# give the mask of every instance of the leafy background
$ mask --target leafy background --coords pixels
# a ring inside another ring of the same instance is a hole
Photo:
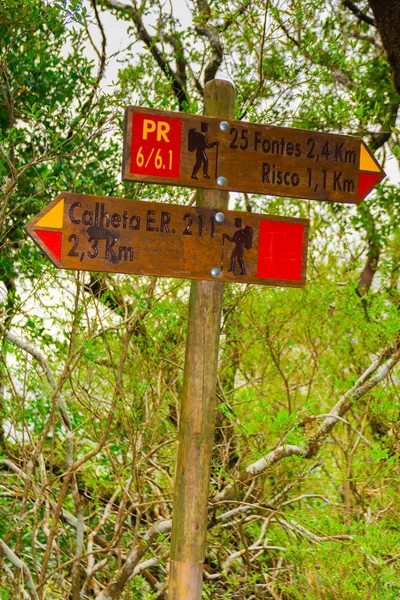
[[[55,270],[26,237],[22,226],[62,190],[184,204],[192,200],[191,190],[120,182],[120,171],[124,107],[132,103],[153,108],[201,113],[204,82],[220,74],[231,79],[236,89],[236,119],[362,136],[382,164],[396,174],[398,156],[399,63],[396,43],[400,14],[390,3],[313,0],[188,2],[188,21],[179,3],[158,2],[8,0],[0,3],[0,180],[0,278],[8,293],[0,308],[1,348],[0,375],[0,598],[167,598],[172,493],[187,319],[188,281]],[[358,207],[235,193],[230,202],[235,209],[308,217],[311,221],[308,280],[305,290],[226,285],[222,322],[216,422],[203,593],[204,598],[354,599],[387,600],[399,598],[399,400],[397,363],[399,359],[399,192],[396,179],[390,178]],[[128,41],[117,56],[110,55],[117,26]],[[344,412],[329,430],[327,416],[339,401]],[[119,69],[112,87],[104,83],[117,62]],[[121,580],[130,559],[133,567],[126,581]]]

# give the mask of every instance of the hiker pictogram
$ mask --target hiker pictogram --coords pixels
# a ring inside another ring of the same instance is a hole
[[[218,151],[219,141],[215,142],[209,143],[205,134],[208,132],[208,124],[204,122],[201,122],[201,133],[195,128],[189,129],[188,136],[188,150],[192,152],[196,151],[196,160],[191,177],[191,178],[196,180],[198,179],[197,174],[202,165],[203,167],[203,178],[210,179],[208,171],[209,160],[205,149],[209,149],[216,147],[215,179],[217,177],[218,157]]]
[[[238,229],[232,237],[225,233],[223,235],[222,265],[223,267],[224,247],[224,243],[225,239],[235,244],[235,246],[231,254],[230,265],[229,272],[234,272],[237,261],[241,270],[239,275],[246,275],[246,270],[245,263],[243,259],[244,249],[250,250],[252,246],[253,230],[250,226],[242,227],[242,218],[235,218],[235,225]]]

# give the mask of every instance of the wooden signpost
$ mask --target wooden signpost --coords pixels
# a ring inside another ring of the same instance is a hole
[[[126,114],[123,168],[123,180],[186,186],[199,188],[195,207],[66,193],[60,195],[25,226],[27,232],[58,268],[176,277],[192,279],[189,307],[189,315],[174,491],[169,588],[169,600],[200,600],[207,525],[208,494],[214,431],[219,342],[224,282],[301,287],[305,285],[309,220],[228,211],[228,190],[358,204],[386,174],[360,138],[234,121],[234,89],[227,81],[213,80],[205,85],[204,116],[128,107]]]
[[[212,189],[218,189],[299,198],[357,204],[385,177],[385,173],[361,138],[320,132],[237,121],[224,117],[219,118],[154,110],[138,107],[128,107],[126,111],[123,168],[122,176],[124,180]]]
[[[300,287],[305,286],[307,246],[309,222],[305,219],[288,218],[225,210],[221,212],[215,208],[193,207],[69,193],[62,193],[26,225],[25,229],[54,265],[60,268],[112,272],[246,283]]]

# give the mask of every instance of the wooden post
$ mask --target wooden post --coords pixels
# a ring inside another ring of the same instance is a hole
[[[191,286],[185,360],[183,395],[180,417],[174,492],[169,591],[169,600],[200,600],[202,595],[203,566],[205,551],[210,474],[215,425],[216,389],[221,315],[224,284],[216,281],[193,281]],[[206,84],[204,96],[204,115],[228,119],[234,116],[235,93],[232,84],[224,80],[212,80]],[[229,191],[202,190],[197,193],[197,206],[228,209]]]

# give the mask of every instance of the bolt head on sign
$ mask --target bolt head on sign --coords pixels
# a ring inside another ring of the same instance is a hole
[[[385,173],[361,138],[335,134],[260,124],[182,113],[154,110],[138,107],[127,107],[125,125],[123,171],[123,180],[176,185],[199,188],[221,189],[270,195],[357,204],[385,177]]]
[[[280,286],[301,287],[305,286],[309,220],[233,211],[221,211],[216,209],[77,194],[64,192],[54,200],[25,226],[26,231],[49,259],[59,268],[122,273]]]

